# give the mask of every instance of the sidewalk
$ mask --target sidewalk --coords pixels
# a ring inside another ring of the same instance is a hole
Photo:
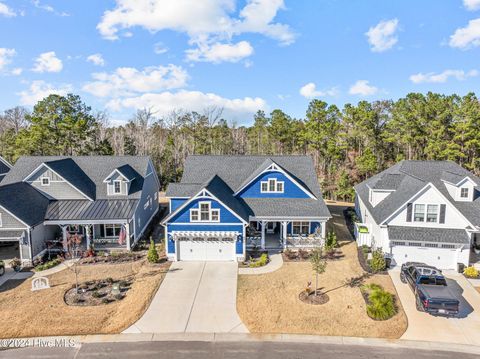
[[[270,255],[270,262],[266,265],[262,267],[254,268],[239,268],[238,273],[240,275],[255,275],[264,274],[268,273],[273,272],[279,269],[283,266],[283,260],[282,255],[281,253],[278,253]]]

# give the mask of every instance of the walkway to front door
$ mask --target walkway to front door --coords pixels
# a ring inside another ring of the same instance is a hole
[[[124,331],[126,333],[178,333],[182,332],[203,333],[224,333],[229,332],[244,333],[249,332],[241,321],[236,310],[236,297],[238,264],[234,262],[180,262],[172,263],[169,271],[146,312],[134,325]]]

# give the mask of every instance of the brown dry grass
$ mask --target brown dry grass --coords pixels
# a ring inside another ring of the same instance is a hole
[[[475,288],[480,294],[480,287],[475,287]]]
[[[168,262],[156,265],[151,265],[143,260],[129,263],[86,265],[79,266],[79,282],[105,278],[122,279],[132,276],[135,280],[123,301],[92,307],[67,306],[64,301],[64,293],[74,285],[75,281],[73,271],[67,269],[49,276],[51,288],[34,292],[30,291],[32,280],[28,279],[18,287],[0,292],[0,320],[3,324],[0,333],[2,338],[62,335],[103,334],[119,333],[131,325],[144,313],[152,298],[161,283],[170,264]]]
[[[399,307],[399,313],[387,321],[375,321],[367,316],[365,303],[359,288],[351,288],[343,286],[346,279],[362,275],[363,271],[359,265],[354,242],[345,242],[341,249],[345,257],[340,260],[328,262],[326,272],[319,276],[319,287],[329,295],[330,301],[323,305],[311,305],[301,302],[298,297],[299,293],[304,289],[308,281],[316,282],[310,263],[285,263],[281,269],[272,273],[261,275],[245,275],[239,276],[238,285],[237,308],[240,317],[251,332],[262,333],[295,333],[325,335],[392,338],[399,338],[405,331],[407,327],[407,319],[400,302],[397,303]],[[367,279],[366,283],[376,283],[382,286],[388,291],[397,295],[394,286],[388,275],[376,275]]]

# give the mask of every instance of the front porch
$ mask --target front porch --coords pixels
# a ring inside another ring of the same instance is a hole
[[[312,248],[324,245],[326,222],[301,220],[296,221],[288,220],[257,220],[251,221],[246,231],[246,245],[247,249],[256,247],[268,250],[295,248]]]

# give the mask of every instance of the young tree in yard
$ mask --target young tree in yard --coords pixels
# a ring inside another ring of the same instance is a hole
[[[313,249],[310,257],[310,261],[312,265],[312,268],[316,276],[315,285],[315,296],[319,295],[318,294],[318,276],[323,273],[325,272],[327,264],[326,260],[323,257],[322,253],[322,249],[320,247],[316,247],[318,248]]]
[[[149,249],[147,255],[147,260],[151,263],[158,263],[159,259],[158,251],[157,250],[154,242],[152,238],[150,236],[150,244]]]
[[[72,266],[68,268],[74,272],[75,276],[75,281],[76,293],[78,293],[79,284],[78,281],[78,261],[82,256],[82,249],[81,245],[82,241],[82,237],[77,234],[71,235],[67,238],[67,258],[73,260]]]

